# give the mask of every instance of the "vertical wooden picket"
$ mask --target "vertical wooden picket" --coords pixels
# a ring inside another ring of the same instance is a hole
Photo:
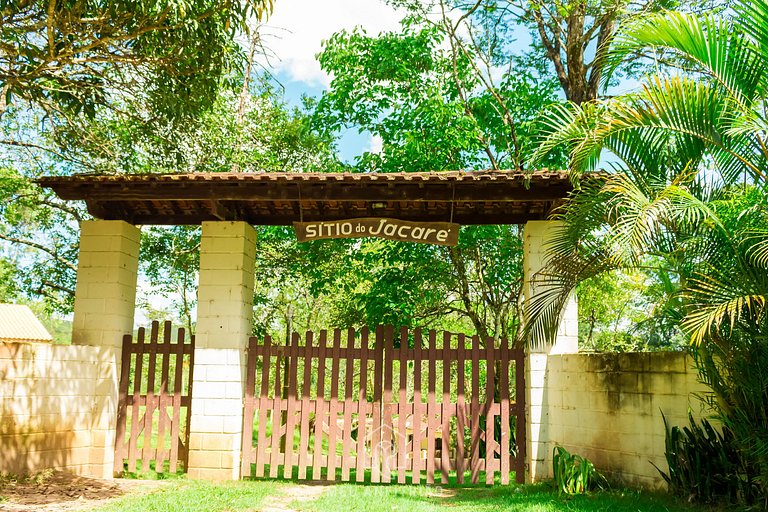
[[[510,459],[509,455],[510,451],[510,418],[509,381],[509,350],[507,338],[502,338],[500,347],[501,355],[499,386],[500,390],[501,441],[500,450],[500,472],[501,484],[505,485],[509,484],[509,475],[510,469],[509,465]]]
[[[327,468],[326,479],[331,481],[335,480],[337,461],[338,434],[339,430],[338,419],[340,369],[341,351],[340,344],[341,332],[338,328],[333,330],[333,345],[331,355],[332,366],[331,369],[331,385],[330,400],[328,410],[328,443]]]
[[[342,458],[341,462],[342,466],[341,481],[349,481],[353,458],[351,454],[353,448],[352,427],[353,391],[354,364],[355,336],[353,328],[349,328],[347,332],[347,337],[345,375],[345,385],[344,414],[342,450]]]
[[[412,484],[421,484],[421,472],[422,468],[421,464],[422,422],[423,417],[422,396],[422,383],[421,379],[422,373],[421,369],[422,363],[422,332],[420,328],[415,328],[414,333],[414,385],[412,427]]]
[[[434,330],[430,330],[428,335],[429,341],[428,380],[427,421],[427,456],[426,467],[427,473],[426,480],[428,484],[434,483],[435,463],[435,444],[437,424],[436,413],[437,415],[437,409],[435,393],[436,381],[436,362],[437,358],[436,351],[436,334]]]
[[[479,479],[480,463],[479,457],[481,437],[480,423],[479,384],[479,337],[475,334],[472,338],[472,366],[471,375],[472,381],[471,386],[472,390],[471,407],[471,432],[470,436],[471,440],[471,484],[477,484]]]
[[[485,438],[485,451],[486,455],[485,462],[486,485],[492,485],[494,481],[495,459],[495,428],[494,403],[495,385],[494,387],[495,377],[494,342],[492,338],[488,338],[486,342],[486,404],[484,409],[486,413]]]
[[[364,326],[361,332],[360,365],[359,396],[357,405],[358,419],[356,460],[356,482],[363,482],[365,477],[365,469],[369,466],[365,448],[367,431],[366,432],[367,415],[369,411],[367,396],[367,373],[369,350],[369,330]]]
[[[270,336],[265,336],[263,347],[264,351],[262,361],[260,388],[260,393],[258,403],[258,423],[256,463],[256,469],[255,473],[257,477],[263,477],[268,460],[267,455],[267,419],[269,411],[279,409],[280,395],[276,394],[272,402],[272,407],[269,407],[269,393],[272,340]],[[246,408],[244,415],[247,424],[253,425],[252,416],[254,407]],[[249,356],[251,350],[255,354],[258,347],[257,338],[251,338],[249,345]],[[248,366],[249,370],[253,367],[254,373],[257,357],[249,357]],[[243,475],[250,474],[250,467],[243,467]],[[275,426],[273,422],[273,435],[275,435]],[[246,445],[248,438],[246,434],[245,439]],[[255,389],[248,386],[248,390]]]
[[[412,410],[407,401],[408,353],[408,328],[402,327],[400,334],[400,344],[397,354],[397,359],[399,363],[399,375],[398,386],[399,390],[397,407],[398,417],[398,423],[396,439],[397,443],[397,468],[398,472],[397,481],[400,484],[406,484],[406,472],[408,464],[408,453],[406,448],[407,434],[407,420]]]
[[[456,460],[456,466],[457,484],[464,484],[465,458],[465,439],[466,417],[465,388],[465,336],[459,333],[457,344],[457,403],[456,407],[457,415],[457,437]]]

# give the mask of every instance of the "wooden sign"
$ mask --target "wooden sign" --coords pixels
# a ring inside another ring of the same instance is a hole
[[[299,242],[323,239],[376,237],[399,241],[455,246],[458,242],[459,225],[454,223],[440,222],[414,222],[385,218],[358,218],[338,221],[294,222],[293,225]]]

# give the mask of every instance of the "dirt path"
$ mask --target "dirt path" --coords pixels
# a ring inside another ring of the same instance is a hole
[[[77,476],[62,472],[46,472],[33,477],[21,479],[0,478],[0,512],[68,512],[88,510],[104,503],[110,499],[118,497],[134,490],[158,488],[167,482],[152,480],[129,480],[125,479],[103,480]]]
[[[272,496],[268,497],[259,509],[262,512],[298,512],[294,509],[290,505],[295,502],[303,503],[313,501],[320,497],[327,487],[321,484],[298,484],[283,489],[279,495]]]

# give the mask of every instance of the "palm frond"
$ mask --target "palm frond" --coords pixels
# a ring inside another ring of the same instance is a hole
[[[734,7],[741,30],[751,36],[755,42],[754,46],[761,56],[764,67],[768,61],[768,24],[765,23],[768,18],[768,3],[764,0],[736,0]]]
[[[540,161],[555,148],[562,147],[567,148],[571,158],[570,170],[577,173],[595,169],[602,147],[594,139],[599,127],[603,124],[605,107],[599,103],[585,103],[580,106],[572,103],[554,105],[548,114],[541,120],[541,136],[532,160],[536,162]]]
[[[650,47],[671,51],[698,64],[702,70],[714,79],[734,100],[743,105],[751,105],[757,88],[765,73],[764,62],[756,51],[752,42],[736,25],[726,19],[712,16],[700,16],[690,13],[666,11],[629,20],[617,33],[608,56],[604,81],[606,85],[617,68],[629,55]]]
[[[705,150],[717,164],[721,172],[724,183],[730,183],[745,169],[758,180],[763,176],[760,160],[754,160],[760,145],[752,133],[732,138],[727,133],[728,126],[723,122],[732,111],[732,104],[713,88],[691,79],[680,77],[661,78],[657,76],[643,87],[642,92],[627,100],[612,102],[610,110],[611,118],[609,123],[604,123],[605,129],[592,137],[593,141],[603,140],[615,133],[626,130],[643,128],[650,132],[661,131],[675,137],[675,142],[687,161],[697,161]]]
[[[737,323],[744,321],[759,324],[766,313],[766,305],[768,305],[768,293],[751,293],[734,283],[721,280],[712,275],[700,275],[697,279],[691,280],[687,289],[683,292],[683,296],[691,300],[690,312],[682,321],[682,328],[690,334],[691,344],[697,346],[712,336],[713,332],[727,327],[732,331]]]

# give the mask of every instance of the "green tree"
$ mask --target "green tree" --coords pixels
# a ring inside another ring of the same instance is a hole
[[[617,173],[582,181],[582,188],[560,212],[566,224],[552,247],[550,271],[543,279],[542,292],[532,299],[530,331],[538,340],[551,336],[568,291],[584,280],[614,269],[632,269],[662,261],[654,267],[666,272],[676,289],[667,315],[690,340],[702,379],[713,389],[711,404],[724,426],[733,432],[742,458],[743,498],[748,501],[768,496],[768,417],[764,405],[768,397],[768,376],[758,370],[768,362],[768,182],[765,172],[768,153],[764,140],[768,123],[765,114],[768,56],[768,5],[764,2],[736,4],[738,16],[732,20],[714,16],[672,12],[642,17],[622,27],[607,60],[608,76],[624,57],[650,45],[676,54],[695,71],[653,76],[635,93],[607,101],[558,107],[548,121],[548,134],[539,151],[567,146],[575,173],[594,166],[605,149],[618,158]]]
[[[318,57],[321,67],[333,77],[330,88],[320,99],[315,116],[318,129],[335,132],[342,128],[354,127],[380,138],[382,142],[382,153],[364,152],[357,165],[358,170],[386,172],[417,170],[437,170],[470,168],[521,169],[534,151],[535,117],[555,100],[556,81],[538,76],[535,68],[520,60],[515,62],[496,84],[490,83],[477,70],[480,52],[459,52],[445,46],[450,40],[443,27],[429,23],[425,18],[407,18],[400,33],[385,33],[373,38],[358,29],[351,32],[342,31],[331,37]],[[556,166],[563,161],[555,155],[547,163]]]
[[[234,37],[240,31],[248,31],[250,18],[263,18],[272,8],[272,0],[182,0],[151,2],[115,1],[106,3],[88,0],[38,2],[26,0],[10,0],[0,3],[0,89],[0,117],[11,103],[19,101],[41,108],[51,116],[84,113],[94,117],[99,107],[120,105],[119,96],[140,93],[148,95],[152,111],[173,117],[197,112],[214,101],[221,81],[229,72],[240,68]]]

